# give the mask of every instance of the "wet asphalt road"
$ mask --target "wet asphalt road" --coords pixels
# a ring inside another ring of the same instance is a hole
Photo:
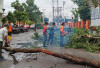
[[[14,65],[13,63],[13,59],[11,58],[12,57],[7,54],[9,53],[3,50],[4,54],[3,52],[3,57],[4,55],[5,59],[4,61],[0,61],[0,68],[90,68],[92,67],[87,67],[89,66],[75,64],[65,60],[58,58],[48,55],[47,55],[43,53],[39,53],[35,54],[37,53],[32,54],[28,53],[29,54],[22,53],[18,53],[14,54],[14,55],[19,62],[18,64]],[[17,45],[20,43],[25,43],[23,44],[27,43],[31,43],[32,44],[33,42],[33,45],[35,40],[31,39],[32,35],[33,35],[34,31],[28,31],[30,32],[20,33],[22,34],[17,34],[13,35],[13,40],[11,42],[11,47],[15,48],[19,48],[23,46],[21,45]],[[41,35],[41,30],[39,31],[40,33]]]

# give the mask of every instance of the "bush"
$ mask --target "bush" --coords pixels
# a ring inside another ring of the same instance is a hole
[[[37,41],[42,41],[43,39],[42,35],[41,37],[36,31],[34,34],[34,36],[32,36],[32,39],[39,40]]]
[[[38,29],[42,29],[44,27],[39,23],[37,23],[36,26]]]
[[[100,45],[100,42],[94,43],[89,42],[90,38],[84,37],[84,38],[80,36],[86,36],[84,35],[88,34],[92,36],[94,35],[90,32],[92,31],[81,29],[75,29],[75,33],[70,35],[70,41],[71,41],[69,45],[68,47],[68,45],[64,47],[67,48],[76,48],[81,49],[79,48],[84,49],[91,52],[98,52],[99,50],[98,49]]]

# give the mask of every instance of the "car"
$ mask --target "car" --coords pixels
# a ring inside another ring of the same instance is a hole
[[[19,26],[19,29],[22,34],[23,32],[24,34],[25,30],[24,26]]]
[[[30,29],[34,29],[35,28],[35,24],[31,24],[33,25],[30,25]]]
[[[13,25],[15,26],[12,26],[12,33],[15,34],[19,34],[20,32],[20,30],[18,26],[17,25]]]
[[[28,32],[30,28],[30,26],[29,25],[25,25],[24,28],[25,32]]]

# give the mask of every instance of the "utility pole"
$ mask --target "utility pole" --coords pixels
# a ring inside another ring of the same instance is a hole
[[[57,0],[57,19],[59,16],[59,1]]]
[[[52,0],[52,8],[53,20],[54,21],[55,16],[58,20],[59,12],[59,0]]]
[[[62,7],[59,7],[59,13],[60,15],[58,16],[62,17]]]
[[[52,16],[54,22],[54,0],[52,0],[52,4],[53,12],[52,10],[53,16],[53,18]]]
[[[63,1],[63,18],[65,23],[65,21],[64,10],[65,6],[64,8],[65,4],[65,1]]]
[[[44,22],[45,14],[45,10],[47,9],[42,9],[43,11],[43,25],[45,21]]]

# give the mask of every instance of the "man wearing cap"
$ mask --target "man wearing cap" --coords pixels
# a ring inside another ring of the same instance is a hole
[[[64,45],[64,36],[67,34],[64,30],[65,23],[64,22],[61,24],[60,31],[60,47],[63,47]]]
[[[53,44],[54,34],[54,29],[55,23],[53,21],[52,25],[49,30],[49,37],[48,42],[51,46]]]
[[[6,43],[10,43],[9,42],[7,39],[9,26],[6,24],[5,24],[3,28],[0,29],[0,58],[3,58],[2,53],[2,49],[4,39]]]

